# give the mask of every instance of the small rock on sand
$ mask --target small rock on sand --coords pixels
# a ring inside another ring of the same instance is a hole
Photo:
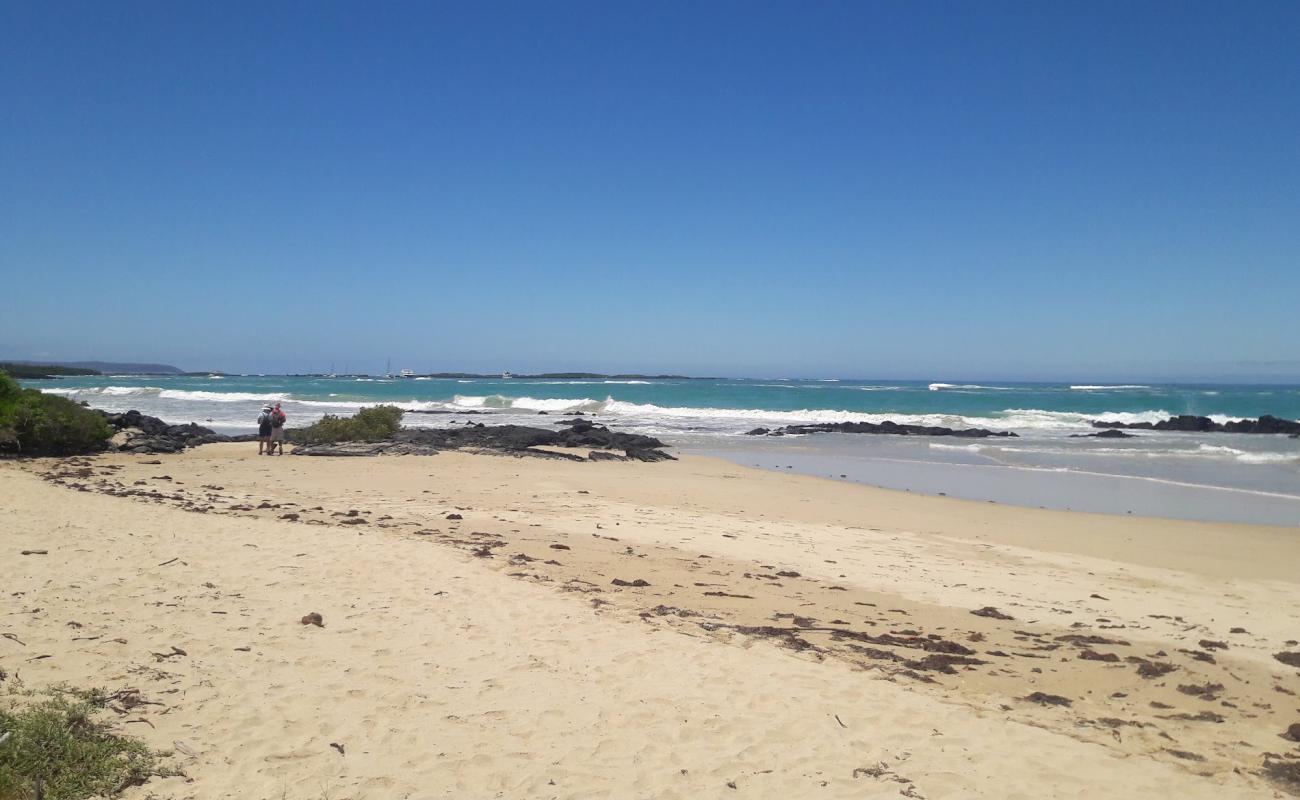
[[[1300,652],[1280,652],[1273,655],[1275,659],[1289,666],[1300,667]]]
[[[1045,705],[1068,706],[1072,704],[1071,700],[1062,696],[1054,695],[1036,691],[1025,697],[1024,700]]]

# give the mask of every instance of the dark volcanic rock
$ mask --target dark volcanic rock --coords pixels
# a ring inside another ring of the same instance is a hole
[[[1135,429],[1186,432],[1211,432],[1277,434],[1300,434],[1300,422],[1278,418],[1270,415],[1264,415],[1256,419],[1247,419],[1223,423],[1219,423],[1207,417],[1191,415],[1179,415],[1155,423],[1147,422],[1128,423],[1096,421],[1091,422],[1093,427],[1107,429]]]
[[[650,461],[671,460],[675,458],[663,451],[664,443],[654,437],[613,431],[584,419],[563,421],[561,431],[515,425],[490,426],[479,423],[456,428],[434,429],[401,429],[390,438],[381,441],[322,444],[296,444],[293,453],[301,455],[336,455],[369,456],[382,454],[405,455],[430,455],[443,451],[461,449],[581,461],[587,460],[578,455],[537,449],[543,447],[588,448],[599,452],[592,453],[592,460],[629,460]],[[622,456],[607,451],[622,451]]]
[[[948,436],[966,438],[1007,437],[1017,437],[1016,433],[1008,431],[995,431],[974,428],[957,430],[952,428],[902,424],[889,421],[880,423],[858,422],[821,423],[788,426],[774,430],[759,428],[749,431],[747,435],[760,435],[777,436],[826,432],[896,435],[929,436]]]
[[[1044,705],[1067,706],[1072,705],[1072,701],[1066,697],[1045,693],[1040,691],[1036,691],[1023,698],[1023,700]]]
[[[127,440],[116,448],[121,451],[139,453],[175,453],[189,447],[218,442],[239,442],[256,440],[256,435],[232,436],[221,435],[205,427],[192,423],[172,425],[158,418],[142,414],[134,409],[123,413],[113,413],[98,411],[115,430],[127,432]]]
[[[1275,659],[1287,665],[1300,668],[1300,652],[1279,652],[1273,655]]]
[[[1111,428],[1098,433],[1084,434],[1073,434],[1068,438],[1138,438],[1133,435],[1125,433],[1121,430]]]

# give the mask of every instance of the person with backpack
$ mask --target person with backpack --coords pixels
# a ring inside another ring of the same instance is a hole
[[[276,402],[271,413],[271,423],[270,444],[271,452],[276,452],[278,449],[278,455],[283,455],[283,446],[284,426],[287,420],[287,416],[281,408],[280,402]]]
[[[259,455],[263,455],[264,449],[266,455],[271,455],[271,439],[273,427],[273,408],[268,404],[263,407],[261,412],[257,418],[258,429]]]

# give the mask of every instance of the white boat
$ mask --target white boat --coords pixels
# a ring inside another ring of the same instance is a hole
[[[398,375],[402,378],[414,378],[415,374],[412,370],[408,369],[402,369]]]
[[[509,379],[513,378],[513,376],[509,371],[501,373],[501,379]]]

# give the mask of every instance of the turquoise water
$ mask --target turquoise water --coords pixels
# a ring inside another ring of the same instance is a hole
[[[1134,439],[1072,438],[1093,431],[1091,421],[1153,422],[1178,414],[1206,415],[1220,421],[1268,414],[1289,419],[1300,418],[1300,386],[974,383],[777,380],[500,380],[333,378],[267,376],[191,377],[105,377],[25,382],[109,410],[135,409],[176,422],[196,421],[224,432],[250,432],[263,402],[282,401],[292,426],[307,424],[326,413],[348,414],[365,405],[390,402],[409,410],[405,425],[439,426],[478,421],[546,426],[565,414],[580,411],[618,429],[655,435],[683,451],[720,455],[740,463],[955,497],[1106,512],[1300,525],[1300,440],[1279,435],[1197,434],[1137,431]],[[1011,430],[1015,439],[968,439],[827,434],[777,438],[744,436],[754,427],[857,420]]]
[[[654,418],[716,420],[719,432],[730,430],[738,420],[838,421],[880,415],[898,421],[967,424],[1019,430],[1072,427],[1095,417],[1133,421],[1187,413],[1232,419],[1270,414],[1287,418],[1300,418],[1300,386],[1184,385],[1111,386],[993,382],[986,384],[781,380],[670,380],[636,381],[495,379],[491,380],[258,377],[233,376],[217,379],[185,377],[99,377],[26,382],[33,386],[76,396],[95,405],[124,404],[166,409],[172,416],[218,420],[223,424],[243,424],[256,405],[266,399],[289,400],[299,406],[299,417],[379,402],[391,402],[413,409],[458,411],[492,409],[521,412],[582,410],[649,421]]]

